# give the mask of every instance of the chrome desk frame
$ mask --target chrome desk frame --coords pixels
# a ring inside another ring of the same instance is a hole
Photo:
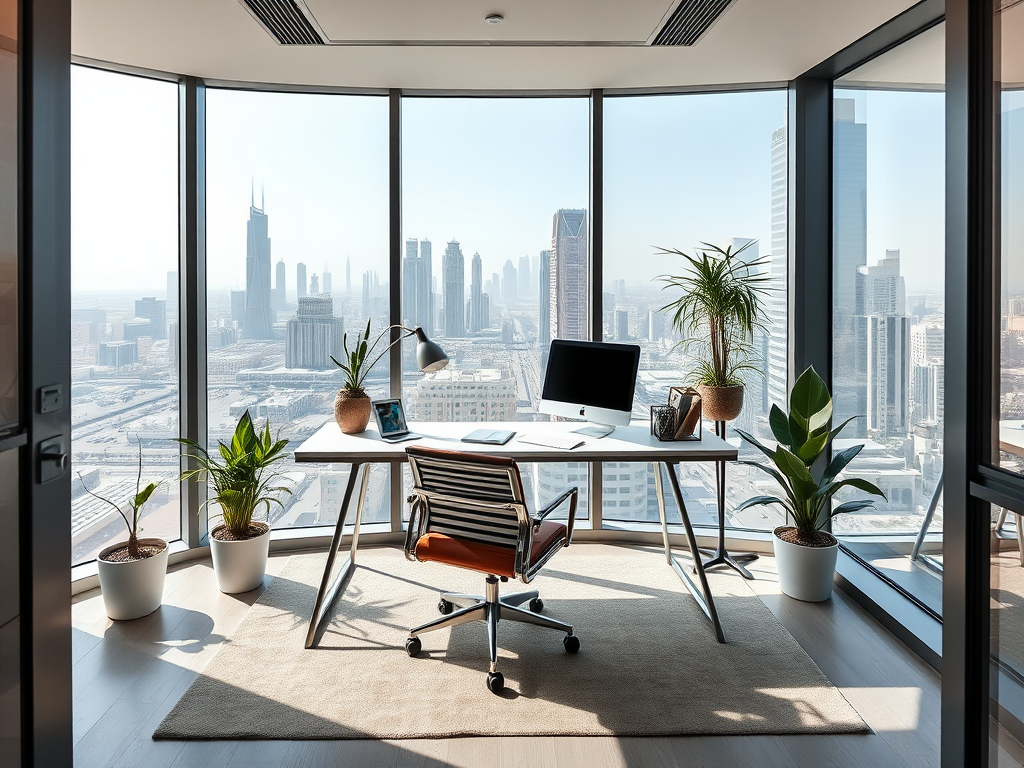
[[[571,453],[532,446],[524,451],[503,451],[501,446],[470,446],[472,452],[499,452],[525,462],[581,460],[589,462],[633,460],[653,463],[656,468],[655,484],[666,559],[712,625],[718,642],[725,643],[726,639],[709,584],[693,528],[683,498],[677,473],[678,452],[671,452],[657,446],[635,445],[636,455],[601,451],[600,443],[594,450]],[[349,463],[351,467],[323,574],[314,605],[305,641],[306,649],[315,647],[322,636],[324,625],[347,586],[355,569],[361,519],[371,465],[378,462],[399,465],[405,462],[404,448],[386,447],[378,441],[366,441],[366,451],[347,461],[330,453],[312,449],[304,461]],[[662,467],[668,475],[672,493],[680,512],[692,564],[685,566],[679,562],[670,545],[666,511]],[[348,557],[332,580],[357,482],[359,486],[352,537]],[[440,443],[436,446],[465,451],[468,445],[444,436],[435,439]],[[721,461],[712,454],[689,460]],[[465,432],[466,425],[457,423],[450,428],[461,434]],[[690,568],[697,577],[697,584],[688,574]],[[538,427],[531,423],[531,432]]]

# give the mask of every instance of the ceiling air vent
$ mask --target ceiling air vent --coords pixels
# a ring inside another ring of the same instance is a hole
[[[326,41],[324,36],[310,21],[300,8],[296,0],[238,0],[280,45],[325,45]]]
[[[735,0],[682,0],[653,40],[652,45],[681,46],[694,46]]]

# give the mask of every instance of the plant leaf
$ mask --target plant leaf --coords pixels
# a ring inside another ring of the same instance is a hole
[[[751,498],[743,502],[736,507],[734,511],[738,512],[754,506],[772,504],[778,504],[784,507],[788,507],[787,503],[783,500],[775,496],[765,495]]]
[[[777,442],[791,448],[793,447],[793,439],[789,427],[789,423],[788,419],[781,409],[774,403],[770,409],[769,418],[769,424],[773,435]]]
[[[774,452],[759,442],[758,440],[748,433],[742,430],[737,429],[736,432],[740,435],[742,439],[751,444],[758,449],[770,459],[774,460]]]
[[[822,483],[831,483],[838,475],[860,452],[864,446],[862,445],[857,445],[846,449],[834,455],[831,461],[827,467],[822,477]]]
[[[137,510],[141,508],[149,499],[158,486],[158,484],[150,482],[147,486],[134,496],[132,506]]]

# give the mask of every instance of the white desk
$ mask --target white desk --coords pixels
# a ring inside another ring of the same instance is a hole
[[[553,449],[519,441],[520,435],[565,434],[581,425],[569,422],[445,422],[418,422],[409,424],[409,429],[424,436],[420,439],[398,443],[383,443],[374,425],[359,435],[344,435],[333,421],[327,423],[295,450],[295,462],[348,463],[352,466],[306,639],[306,648],[316,645],[321,625],[347,584],[355,567],[361,514],[364,502],[370,463],[400,464],[407,461],[405,449],[411,445],[509,457],[525,462],[609,461],[620,462],[652,462],[664,466],[670,481],[671,489],[682,518],[693,563],[684,567],[677,561],[670,548],[661,471],[656,472],[656,487],[666,560],[686,586],[712,624],[719,642],[726,641],[698,550],[695,535],[683,500],[676,469],[678,462],[705,461],[734,461],[737,457],[737,449],[718,437],[705,431],[702,441],[660,442],[651,435],[648,422],[634,422],[603,438],[584,437],[585,444],[572,450]],[[361,466],[362,476],[349,558],[332,581],[332,573]],[[504,446],[461,442],[460,438],[480,427],[516,431],[516,436]],[[692,566],[701,585],[695,584],[686,571]]]

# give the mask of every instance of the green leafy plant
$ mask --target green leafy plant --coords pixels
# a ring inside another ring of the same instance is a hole
[[[774,451],[766,447],[746,432],[737,429],[742,438],[757,448],[773,462],[775,468],[751,461],[741,461],[772,476],[782,488],[783,497],[767,495],[751,498],[739,505],[737,511],[758,505],[777,504],[783,507],[797,530],[798,543],[812,543],[821,537],[820,530],[833,516],[872,507],[875,501],[868,499],[848,501],[830,511],[831,498],[844,487],[852,487],[885,499],[885,494],[873,484],[861,478],[835,479],[865,446],[857,445],[838,452],[826,466],[824,458],[832,441],[855,416],[832,429],[833,401],[824,383],[813,367],[808,367],[799,377],[790,395],[790,411],[787,417],[777,405],[772,406],[769,417],[770,428],[778,444]]]
[[[83,488],[87,494],[113,507],[123,517],[129,532],[129,536],[127,546],[129,558],[133,560],[143,559],[139,550],[138,539],[139,523],[144,505],[150,498],[160,483],[148,483],[145,487],[141,487],[141,481],[143,457],[141,437],[139,440],[139,462],[135,494],[128,501],[128,506],[133,510],[130,518],[121,507],[112,501],[90,490],[86,485],[81,473],[77,473]]]
[[[388,350],[390,345],[367,365],[365,361],[391,329],[390,326],[377,336],[373,343],[369,344],[371,321],[368,319],[364,333],[356,335],[356,345],[350,352],[347,342],[348,334],[343,335],[343,347],[345,355],[345,363],[331,356],[331,360],[346,374],[346,379],[342,389],[359,396],[365,395],[362,385],[367,375]]]
[[[657,248],[660,254],[683,257],[687,271],[679,275],[661,275],[658,279],[665,284],[662,289],[673,288],[680,290],[680,297],[659,309],[671,312],[673,325],[685,338],[681,343],[685,348],[697,347],[700,358],[690,376],[695,383],[708,386],[732,386],[744,384],[739,375],[743,370],[760,371],[749,361],[753,354],[752,340],[754,329],[761,326],[761,298],[769,293],[769,277],[759,270],[769,262],[766,257],[749,262],[737,257],[758,241],[752,241],[733,251],[731,246],[723,248],[704,242],[693,256],[674,249]]]
[[[261,433],[256,430],[247,409],[239,420],[229,445],[218,441],[218,455],[212,456],[196,442],[185,438],[176,438],[175,441],[192,449],[193,453],[183,454],[200,466],[182,472],[181,480],[199,481],[205,479],[210,482],[213,492],[205,505],[215,501],[221,506],[223,524],[237,538],[247,538],[255,513],[261,506],[265,507],[268,518],[272,504],[283,506],[274,493],[291,493],[289,488],[270,485],[281,473],[273,470],[273,465],[287,457],[283,452],[289,440],[272,438],[269,417]]]

